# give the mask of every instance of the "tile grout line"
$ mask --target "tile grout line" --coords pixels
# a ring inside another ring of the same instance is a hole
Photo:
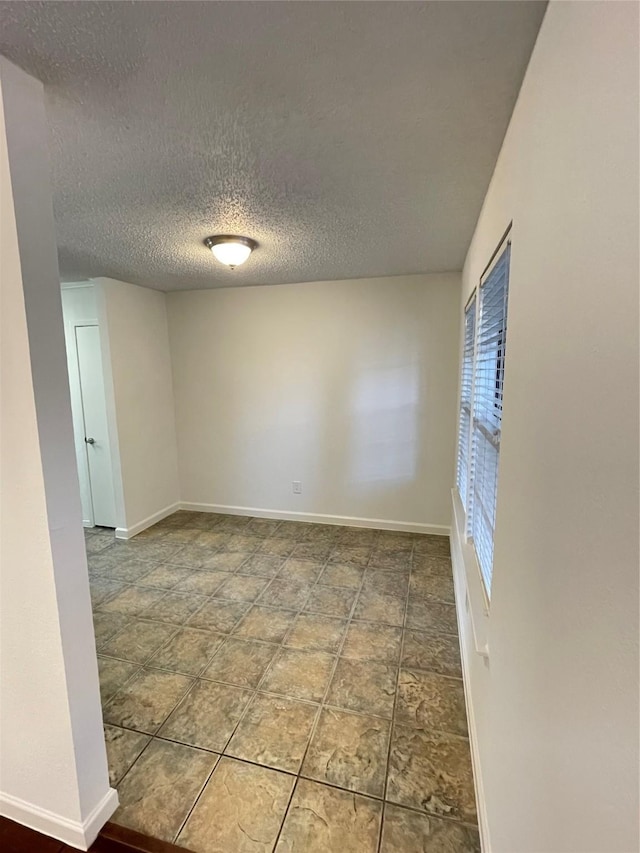
[[[385,776],[383,790],[383,801],[377,847],[376,850],[381,853],[388,788],[389,772],[395,726],[396,711],[404,651],[405,632],[410,594],[411,590],[411,580],[413,572],[413,558],[415,547],[413,539],[409,559],[409,575],[405,599],[404,612],[401,636],[400,649],[400,654],[397,669],[396,682],[389,735],[389,740],[385,770]]]
[[[295,782],[292,788],[291,794],[282,818],[272,849],[274,852],[278,844],[296,791],[301,778],[302,769],[312,742],[315,735],[320,718],[325,707],[325,703],[340,659],[340,653],[343,649],[364,582],[366,571],[374,549],[374,545],[364,568],[358,589],[353,601],[346,623],[341,641],[339,644],[332,669],[327,680],[326,688],[314,719],[304,752],[299,764]],[[377,542],[377,533],[373,540]]]
[[[224,756],[232,760],[242,760],[225,754],[227,749],[236,732],[244,719],[258,692],[258,689],[264,679],[270,670],[277,655],[279,654],[280,650],[284,648],[284,644],[290,632],[293,628],[292,624],[286,631],[280,644],[271,661],[258,682],[257,686],[252,689],[252,694],[247,701],[231,733],[225,743],[223,748],[219,754],[220,757],[206,780],[187,815],[178,830],[173,840],[176,841],[183,830],[205,789],[218,766],[220,761]],[[293,792],[297,785],[297,776],[296,781],[293,786],[291,794],[285,815],[293,796]],[[287,557],[280,568],[278,573],[272,580],[278,577],[279,573],[284,567],[285,563],[292,557]],[[233,630],[239,626],[245,617],[243,616],[236,624]],[[296,612],[295,619],[299,616],[302,611],[300,609]],[[324,566],[318,575],[318,580],[324,570]],[[320,706],[319,706],[315,716],[318,717],[320,710]],[[284,816],[280,828],[281,830],[284,820]],[[171,713],[178,707],[176,705]],[[317,579],[312,587],[317,584]],[[269,583],[265,589],[266,590],[270,585]],[[256,766],[264,766],[257,764],[256,762]],[[327,563],[329,558],[327,558]],[[310,589],[309,596],[311,591]]]

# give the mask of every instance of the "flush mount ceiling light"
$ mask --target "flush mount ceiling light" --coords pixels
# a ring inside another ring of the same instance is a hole
[[[248,258],[251,253],[258,245],[256,241],[248,237],[229,235],[218,235],[209,237],[204,240],[205,245],[211,250],[214,256],[219,262],[228,266],[232,269],[244,263]]]

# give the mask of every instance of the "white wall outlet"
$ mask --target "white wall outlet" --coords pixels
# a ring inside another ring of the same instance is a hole
[[[302,494],[302,485],[301,481],[293,481],[292,484],[292,489],[294,494]]]

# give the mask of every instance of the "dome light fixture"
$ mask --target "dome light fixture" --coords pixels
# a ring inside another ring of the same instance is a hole
[[[215,258],[221,263],[228,266],[232,269],[244,263],[248,258],[251,253],[258,245],[256,241],[248,237],[231,235],[217,235],[208,237],[204,240],[204,244],[211,250]]]

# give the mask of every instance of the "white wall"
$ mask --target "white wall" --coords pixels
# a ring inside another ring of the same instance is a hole
[[[465,575],[457,562],[465,663],[486,812],[485,845],[496,853],[627,853],[638,850],[638,507],[638,6],[634,3],[550,3],[464,267],[463,303],[470,293],[507,225],[513,219],[505,394],[492,599],[488,621],[489,662],[474,651],[471,623],[464,604]],[[454,531],[456,554],[460,532]]]
[[[1,581],[0,647],[2,682],[0,698],[0,813],[85,849],[117,804],[117,795],[109,788],[88,581],[74,453],[46,142],[48,135],[41,84],[0,58],[0,201],[1,205],[0,418],[0,547]]]
[[[167,295],[174,380],[182,502],[198,504],[390,521],[448,527],[449,521],[449,491],[453,472],[457,354],[457,317],[460,295],[460,275],[450,274],[172,293]],[[302,481],[302,495],[292,494],[293,480]]]
[[[106,332],[107,351],[103,362],[111,367],[111,392],[113,396],[124,507],[124,524],[116,533],[130,536],[176,509],[180,496],[179,490],[173,393],[165,295],[161,292],[106,278],[94,280],[101,326]]]

